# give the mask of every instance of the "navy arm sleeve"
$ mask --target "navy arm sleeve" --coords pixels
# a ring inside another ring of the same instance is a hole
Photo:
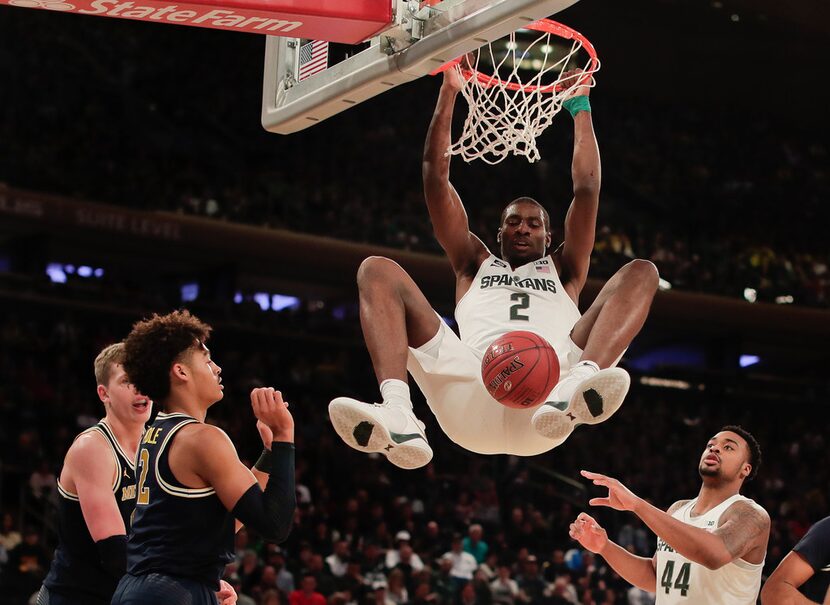
[[[296,503],[294,444],[281,442],[272,442],[271,466],[268,480],[264,492],[256,482],[244,493],[232,510],[233,516],[247,526],[257,531],[267,540],[280,543],[286,540],[292,526]]]
[[[126,535],[115,535],[99,541],[96,544],[102,565],[108,573],[118,580],[126,573],[127,561],[127,549],[126,547],[127,539]]]
[[[814,570],[818,571],[830,565],[830,517],[826,517],[812,526],[805,536],[800,540],[793,550],[802,556],[810,565]]]

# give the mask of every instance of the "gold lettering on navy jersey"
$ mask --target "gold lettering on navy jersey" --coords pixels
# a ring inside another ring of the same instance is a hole
[[[556,293],[556,284],[555,280],[548,278],[544,279],[540,278],[528,278],[522,279],[516,276],[507,274],[499,275],[486,275],[481,278],[480,289],[485,289],[506,286],[512,286],[524,289]]]
[[[132,500],[136,498],[136,487],[137,486],[133,485],[122,487],[122,492],[121,501]]]
[[[156,444],[159,436],[162,431],[162,427],[150,427],[146,432],[142,441],[142,443],[151,444]]]

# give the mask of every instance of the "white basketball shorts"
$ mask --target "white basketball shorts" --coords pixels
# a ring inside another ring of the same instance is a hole
[[[507,408],[489,396],[481,377],[481,362],[483,354],[468,346],[441,320],[439,330],[431,340],[416,349],[410,347],[407,368],[424,394],[431,409],[445,434],[461,447],[480,454],[507,454],[531,456],[547,452],[561,443],[541,436],[531,426],[531,417],[538,406],[525,409]],[[551,343],[559,358],[561,376],[580,359],[582,351],[566,333],[559,341]]]

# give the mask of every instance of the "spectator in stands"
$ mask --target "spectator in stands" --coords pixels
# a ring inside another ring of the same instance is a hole
[[[267,565],[263,567],[259,583],[252,589],[251,596],[255,599],[261,601],[265,594],[270,591],[277,590],[276,575],[276,571],[273,566]]]
[[[344,576],[347,570],[349,557],[349,544],[344,540],[339,540],[334,543],[333,553],[325,558],[326,565],[330,573],[337,578]]]
[[[462,545],[464,551],[471,554],[475,559],[477,564],[481,564],[485,561],[488,550],[488,544],[482,540],[483,534],[483,530],[481,525],[476,523],[469,526],[468,532],[468,536],[464,538]]]
[[[574,605],[578,602],[576,589],[570,582],[568,577],[564,576],[560,576],[554,580],[545,591],[546,601],[548,605]]]
[[[395,536],[396,549],[388,549],[385,558],[385,562],[386,568],[390,570],[395,568],[402,563],[406,566],[410,567],[412,571],[418,572],[425,566],[418,554],[414,553],[410,543],[411,539],[410,533],[405,530],[401,530]]]
[[[38,463],[37,467],[30,477],[29,484],[32,494],[36,500],[41,501],[54,499],[56,492],[56,478],[49,466],[49,462],[45,459],[41,459]]]
[[[451,558],[452,564],[451,576],[456,583],[459,589],[464,585],[472,580],[474,571],[477,569],[478,565],[474,557],[469,553],[463,550],[461,534],[454,534],[451,544],[451,550],[442,556]]]
[[[439,600],[442,604],[453,603],[460,586],[459,582],[456,582],[452,575],[454,560],[453,556],[449,553],[445,553],[439,560],[439,567],[433,579],[433,586]]]
[[[281,594],[278,590],[274,589],[270,589],[263,594],[259,602],[260,605],[285,605],[285,603],[281,596]],[[241,598],[236,605],[242,605]],[[257,603],[251,599],[252,604]]]
[[[30,526],[23,534],[23,541],[8,553],[8,561],[7,566],[9,578],[10,592],[13,602],[26,602],[30,596],[37,592],[49,568],[50,555],[46,549],[42,546],[40,533],[34,528]]]
[[[495,605],[514,605],[519,597],[520,593],[518,584],[511,576],[511,570],[509,566],[504,564],[498,566],[498,576],[490,584],[493,601]]]
[[[539,567],[537,557],[533,554],[529,555],[524,563],[522,573],[517,579],[519,587],[526,598],[528,603],[532,605],[542,605],[544,598],[544,594],[547,586],[545,581],[539,574]]]
[[[301,583],[301,588],[292,592],[289,596],[289,601],[290,605],[326,605],[326,600],[322,593],[317,591],[317,581],[313,573],[308,573],[303,576]]]
[[[16,530],[14,516],[8,512],[2,514],[2,526],[0,526],[0,547],[4,548],[7,553],[14,549],[19,544],[22,542],[22,537],[19,531]]]
[[[279,545],[269,543],[265,545],[266,554],[265,561],[275,569],[276,575],[276,586],[283,594],[290,594],[295,588],[294,579],[293,574],[286,569],[285,564],[285,554]]]
[[[389,574],[387,578],[387,584],[386,597],[396,605],[407,605],[409,601],[409,595],[405,585],[405,577],[403,573],[400,569],[394,569]]]

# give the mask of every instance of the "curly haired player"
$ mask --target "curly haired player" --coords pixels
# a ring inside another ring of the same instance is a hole
[[[201,605],[216,604],[214,593],[226,565],[233,557],[235,529],[246,523],[268,540],[280,542],[286,539],[292,523],[295,504],[294,465],[294,422],[278,390],[257,387],[250,396],[259,431],[266,449],[253,470],[241,464],[234,446],[222,429],[204,422],[207,410],[224,397],[220,369],[205,344],[212,329],[185,310],[137,322],[125,341],[125,368],[133,383],[163,408],[143,435],[136,459],[136,504],[127,550],[127,574],[121,579],[112,601],[113,605]]]

